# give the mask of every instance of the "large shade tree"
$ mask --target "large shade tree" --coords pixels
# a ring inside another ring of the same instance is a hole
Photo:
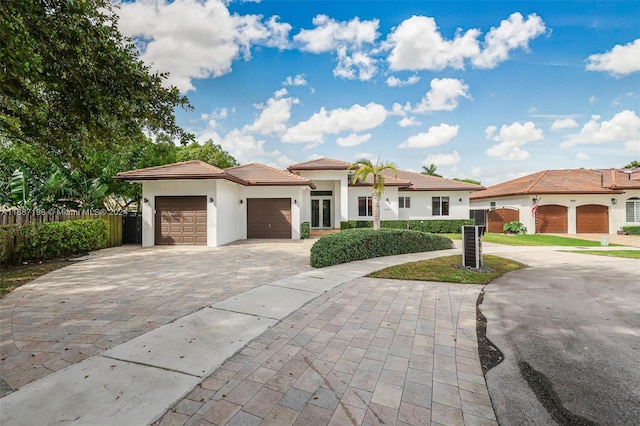
[[[380,229],[380,199],[385,188],[386,176],[381,172],[388,170],[395,176],[397,176],[397,167],[394,162],[378,163],[374,164],[369,159],[360,159],[351,165],[348,169],[355,169],[352,183],[355,184],[359,181],[364,183],[371,175],[372,181],[372,202],[373,228],[376,230]]]

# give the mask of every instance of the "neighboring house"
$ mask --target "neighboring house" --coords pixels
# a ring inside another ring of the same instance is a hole
[[[483,210],[487,212],[488,232],[502,232],[503,223],[517,220],[523,223],[530,233],[595,233],[614,234],[624,226],[640,225],[640,169],[626,170],[595,170],[579,169],[577,170],[546,170],[496,185],[472,194],[470,205],[472,211]]]
[[[143,246],[162,244],[196,244],[218,246],[237,240],[249,238],[275,238],[300,239],[302,222],[310,222],[312,229],[339,229],[341,220],[371,220],[371,182],[352,183],[354,170],[348,170],[352,163],[324,158],[290,166],[287,172],[256,163],[229,168],[223,170],[198,160],[119,173],[114,179],[142,183]],[[483,186],[405,171],[398,171],[397,178],[386,173],[386,188],[381,198],[381,219],[467,219],[469,215],[469,196]]]

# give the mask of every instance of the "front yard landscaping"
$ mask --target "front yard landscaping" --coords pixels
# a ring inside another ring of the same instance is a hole
[[[14,266],[4,265],[0,266],[0,299],[7,294],[19,287],[43,275],[63,267],[70,265],[70,261],[66,260],[55,260],[53,261],[36,264],[30,264]]]
[[[509,259],[491,255],[483,255],[484,266],[490,268],[490,272],[479,272],[468,269],[459,268],[462,262],[462,255],[450,256],[392,266],[369,274],[367,277],[406,280],[447,282],[451,283],[474,284],[486,284],[499,277],[509,272],[519,269],[527,267],[526,265]]]
[[[540,234],[521,234],[517,235],[509,234],[487,233],[482,238],[483,242],[517,246],[600,246],[600,241],[591,241],[574,238]],[[444,234],[451,239],[461,239],[460,234]],[[609,244],[612,246],[616,246],[616,244]]]
[[[640,250],[614,250],[610,251],[604,250],[591,250],[587,251],[579,250],[566,250],[566,252],[586,254],[593,255],[606,256],[623,258],[636,259],[640,259]]]

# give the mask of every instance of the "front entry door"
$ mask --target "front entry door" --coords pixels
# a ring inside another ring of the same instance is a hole
[[[311,228],[319,229],[326,228],[331,228],[331,198],[322,198],[320,199],[311,199]]]

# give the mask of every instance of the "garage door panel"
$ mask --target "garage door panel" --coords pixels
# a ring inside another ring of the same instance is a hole
[[[206,245],[207,241],[207,228],[206,224],[207,208],[206,197],[202,196],[177,196],[175,197],[156,197],[156,244],[163,245]]]
[[[488,222],[488,227],[487,231],[491,233],[500,233],[504,232],[503,224],[519,220],[519,209],[506,208],[502,207],[489,211],[487,216]]]
[[[247,238],[268,238],[291,239],[291,198],[273,198],[271,199],[247,199]]]
[[[609,222],[608,207],[603,205],[584,205],[576,207],[576,231],[579,233],[609,233]]]
[[[566,206],[556,205],[542,205],[544,206],[539,206],[536,212],[536,233],[568,233],[568,209]]]

